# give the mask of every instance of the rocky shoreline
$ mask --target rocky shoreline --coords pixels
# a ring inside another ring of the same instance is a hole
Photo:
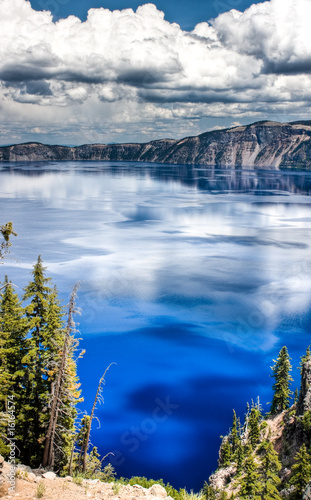
[[[116,483],[105,483],[97,479],[77,479],[70,476],[62,478],[58,476],[53,472],[42,469],[37,469],[33,470],[29,467],[24,465],[17,465],[16,472],[15,485],[9,479],[11,468],[10,464],[0,456],[0,497],[4,499],[9,499],[16,498],[20,500],[27,500],[35,498],[39,498],[38,494],[42,493],[42,498],[49,500],[83,500],[87,499],[100,500],[173,500],[161,485],[155,484],[148,489],[138,485],[133,486]]]

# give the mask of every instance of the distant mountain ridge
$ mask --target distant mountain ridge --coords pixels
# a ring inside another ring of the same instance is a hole
[[[54,145],[49,145],[33,142],[0,147],[0,161],[94,161],[127,161],[201,165],[216,167],[249,168],[282,168],[311,169],[311,121],[298,121],[290,123],[283,123],[267,121],[263,121],[247,125],[207,132],[198,136],[188,137],[180,140],[168,139],[157,140],[145,143],[111,144],[89,144],[73,147]]]

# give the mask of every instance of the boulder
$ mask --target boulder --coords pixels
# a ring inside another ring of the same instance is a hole
[[[16,466],[16,470],[19,471],[30,473],[32,472],[32,471],[31,467],[27,466],[23,464],[17,464]]]
[[[165,489],[165,488],[158,484],[153,484],[148,490],[149,494],[156,497],[163,498],[167,497],[167,493]]]
[[[43,474],[42,475],[43,478],[46,479],[51,480],[55,480],[57,476],[56,475],[54,472],[49,471]]]
[[[306,488],[304,493],[303,496],[303,500],[311,500],[311,481],[310,481]]]
[[[37,477],[35,474],[31,473],[27,473],[26,477],[25,475],[25,480],[29,482],[35,482]]]
[[[6,477],[3,472],[4,462],[5,464],[4,459],[0,454],[0,497],[5,496],[8,492],[8,482]]]

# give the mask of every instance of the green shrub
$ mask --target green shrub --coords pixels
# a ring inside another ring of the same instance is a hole
[[[179,491],[174,488],[168,483],[164,483],[163,479],[154,480],[152,479],[147,479],[146,477],[134,476],[132,478],[128,479],[122,477],[117,481],[122,484],[136,485],[136,484],[141,486],[147,489],[153,485],[158,484],[165,488],[167,495],[172,497],[175,500],[184,500],[184,496],[185,490],[181,488]]]
[[[302,423],[304,431],[309,435],[311,434],[311,411],[307,411],[304,415],[302,419]]]
[[[78,485],[81,486],[83,481],[83,477],[81,476],[75,476],[77,477],[73,477],[73,482]]]

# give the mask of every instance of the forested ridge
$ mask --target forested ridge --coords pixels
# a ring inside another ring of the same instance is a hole
[[[79,334],[75,327],[77,285],[73,288],[68,305],[64,307],[59,299],[57,289],[47,274],[40,255],[33,267],[29,282],[18,296],[16,285],[5,275],[0,286],[0,454],[8,459],[13,445],[16,452],[16,460],[35,468],[41,466],[65,475],[84,474],[85,478],[96,476],[104,480],[115,481],[115,473],[110,463],[102,471],[102,460],[95,447],[90,447],[90,432],[96,406],[101,396],[102,387],[108,367],[94,390],[94,404],[89,413],[79,413],[77,404],[83,401],[77,370],[77,361],[84,353],[79,344]],[[201,492],[193,496],[203,500],[246,499],[270,500],[311,498],[311,352],[309,346],[302,357],[300,366],[301,382],[300,391],[291,392],[292,366],[287,347],[283,345],[271,369],[271,375],[273,379],[273,396],[268,414],[264,414],[259,398],[248,405],[243,423],[234,411],[232,426],[222,440],[219,452],[218,469],[204,485]],[[10,248],[12,236],[16,236],[12,223],[0,227],[3,240],[0,244],[0,261],[2,264]],[[166,484],[169,494],[177,500],[185,498],[186,490],[177,490]],[[134,481],[145,486],[150,483],[144,478],[135,477]]]

